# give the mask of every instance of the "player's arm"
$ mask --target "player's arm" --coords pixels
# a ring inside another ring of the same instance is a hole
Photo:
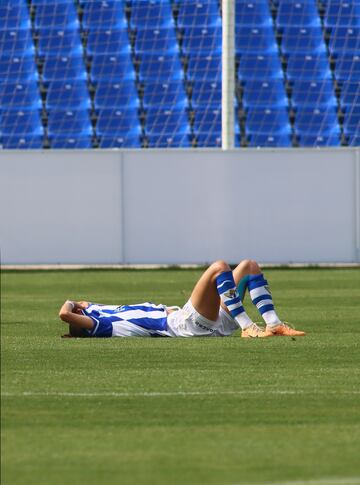
[[[94,326],[94,322],[90,317],[80,314],[82,306],[81,307],[80,303],[87,303],[85,302],[75,302],[67,300],[62,306],[59,312],[59,316],[61,320],[67,323],[77,326],[77,327],[92,330]]]

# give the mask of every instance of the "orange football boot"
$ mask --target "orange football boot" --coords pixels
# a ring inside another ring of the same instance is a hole
[[[242,330],[241,337],[244,338],[263,338],[269,336],[266,332],[259,327],[254,323],[253,322],[250,326],[245,329]]]
[[[283,336],[296,337],[305,336],[306,334],[305,332],[296,330],[292,328],[285,322],[275,326],[269,326],[269,324],[266,328],[266,336]]]

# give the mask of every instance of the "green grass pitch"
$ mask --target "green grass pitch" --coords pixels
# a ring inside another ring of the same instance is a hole
[[[2,352],[2,483],[34,485],[111,484],[198,485],[292,484],[331,485],[360,484],[360,269],[270,269],[265,271],[280,316],[308,332],[307,337],[294,340],[283,338],[244,340],[238,334],[230,338],[178,339],[59,339],[66,329],[57,316],[59,307],[66,298],[121,304],[148,300],[171,305],[183,305],[201,270],[158,270],[2,272],[1,322]],[[260,321],[247,296],[245,305],[250,315]]]

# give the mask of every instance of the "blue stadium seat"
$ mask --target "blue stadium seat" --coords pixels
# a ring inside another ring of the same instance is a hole
[[[192,84],[192,107],[196,109],[200,107],[206,107],[206,106],[217,109],[221,109],[222,93],[222,86],[221,81],[194,81]]]
[[[34,6],[45,5],[51,4],[52,5],[62,4],[66,3],[70,4],[74,4],[74,0],[31,0],[31,4]]]
[[[27,29],[31,28],[31,24],[30,19],[29,12],[25,1],[10,1],[3,2],[5,1],[0,2],[0,25],[1,30],[8,30]]]
[[[324,25],[327,27],[334,27],[338,26],[345,27],[360,27],[360,5],[359,1],[355,0],[332,0],[331,2],[327,2],[325,6],[324,21]]]
[[[93,84],[104,81],[113,82],[124,80],[135,80],[135,72],[130,53],[126,52],[119,54],[101,54],[93,56],[91,66],[90,77]]]
[[[28,28],[24,29],[12,30],[6,30],[0,29],[0,55],[14,55],[18,56],[23,55],[34,53],[35,51],[31,30]]]
[[[221,19],[217,0],[210,0],[206,2],[199,0],[178,0],[177,4],[178,6],[178,16],[177,21],[180,28],[197,26],[198,27],[206,27],[220,25],[221,23]]]
[[[65,136],[60,135],[54,135],[49,138],[50,148],[57,149],[92,149],[92,136],[90,135]]]
[[[167,108],[184,108],[188,107],[188,99],[185,90],[183,81],[170,81],[166,83],[150,82],[145,83],[144,88],[143,102],[144,108],[158,107]]]
[[[181,134],[186,134],[190,135],[191,131],[188,119],[188,115],[186,110],[181,108],[176,108],[165,109],[161,107],[153,107],[146,110],[146,115],[145,132],[147,136],[158,135],[170,137]]]
[[[219,26],[197,27],[199,26],[191,27],[184,27],[182,48],[185,55],[190,55],[198,54],[200,52],[204,55],[212,55],[221,54],[222,46],[222,28],[220,24]]]
[[[325,80],[317,80],[311,81],[305,80],[295,80],[291,82],[292,90],[292,104],[294,107],[305,106],[316,108],[320,106],[330,106],[337,107],[337,101],[334,92],[333,82],[330,78]]]
[[[119,148],[123,147],[136,148],[141,146],[140,137],[142,132],[137,110],[137,109],[132,108],[130,109],[102,109],[98,111],[96,131],[97,135],[100,139],[100,148]]]
[[[93,132],[89,114],[89,110],[85,109],[79,110],[65,110],[60,108],[50,110],[48,114],[48,135],[50,139],[54,136],[61,138],[68,138],[86,135],[91,136]]]
[[[286,55],[287,63],[287,68],[286,75],[289,80],[314,80],[331,79],[332,77],[328,57],[326,51],[314,54],[294,53],[289,53]]]
[[[92,30],[88,33],[87,43],[87,54],[91,56],[101,54],[113,54],[130,53],[131,49],[127,29],[111,29],[106,30],[102,29]]]
[[[130,25],[132,29],[146,29],[173,28],[175,27],[170,0],[154,1],[132,0],[131,7]]]
[[[263,26],[255,27],[244,26],[237,28],[235,34],[235,50],[238,55],[249,54],[259,54],[263,55],[267,53],[276,53],[278,50],[273,28],[270,26]]]
[[[43,149],[43,135],[35,134],[24,134],[22,135],[3,135],[1,143],[3,149]]]
[[[291,128],[288,111],[286,107],[271,108],[253,107],[248,107],[246,110],[245,129],[247,135],[260,135],[260,134],[268,136],[281,135],[291,135]]]
[[[347,137],[348,145],[350,146],[359,147],[360,145],[360,135],[359,133],[357,134],[352,134]]]
[[[86,81],[82,80],[71,80],[67,81],[53,81],[49,83],[46,101],[46,106],[47,110],[56,109],[72,110],[79,109],[89,109],[91,105],[89,94]]]
[[[133,81],[107,82],[98,82],[95,94],[94,103],[96,109],[106,108],[110,109],[117,108],[117,109],[136,108],[139,106],[139,99],[135,84]]]
[[[337,146],[341,146],[341,141],[339,133],[331,133],[327,134],[318,135],[310,134],[305,135],[303,134],[298,135],[299,146],[304,147],[324,147]]]
[[[344,120],[343,124],[344,134],[349,137],[355,137],[360,138],[360,107],[358,103],[357,105],[347,106],[344,109]]]
[[[247,139],[250,147],[291,147],[292,145],[291,135],[287,133],[283,134],[272,134],[274,135],[260,134],[253,133],[248,135]]]
[[[349,80],[356,81],[360,82],[360,55],[348,54],[344,53],[344,54],[335,57],[335,67],[334,74],[337,81],[344,81]]]
[[[36,8],[34,25],[36,29],[42,28],[77,29],[79,28],[79,22],[77,12],[74,3],[66,2],[58,2],[55,4],[50,3],[38,5]]]
[[[184,78],[184,72],[180,61],[180,57],[176,54],[164,54],[160,55],[155,53],[142,53],[139,65],[139,81],[161,81],[166,82],[172,80],[179,80]]]
[[[19,110],[27,110],[40,109],[42,106],[38,85],[35,80],[32,80],[20,83],[4,82],[0,84],[0,109]]]
[[[138,29],[135,42],[135,53],[152,53],[156,52],[158,55],[167,54],[177,54],[179,50],[174,27],[169,28],[153,29]]]
[[[100,0],[92,0],[81,2],[83,5],[83,18],[82,23],[85,30],[102,28],[100,29],[127,29],[127,22],[125,14],[125,1],[119,0],[115,1],[107,0],[106,1]]]
[[[39,31],[39,36],[38,53],[40,57],[44,57],[50,55],[68,56],[71,54],[76,54],[81,55],[83,51],[82,43],[81,42],[79,30],[73,28],[67,29],[57,29],[41,28]]]
[[[270,80],[267,81],[248,80],[243,83],[243,96],[242,101],[245,108],[250,106],[257,107],[288,107],[288,99],[285,90],[283,80],[279,79]]]
[[[333,27],[329,29],[330,33],[329,50],[332,55],[341,55],[348,54],[359,55],[360,49],[360,27],[354,27],[350,28],[344,27]]]
[[[191,135],[187,132],[185,133],[177,133],[172,135],[164,134],[147,134],[148,148],[189,148],[192,146],[191,139]]]
[[[263,0],[251,1],[253,0],[237,0],[235,3],[235,22],[236,26],[249,26],[253,27],[264,26],[272,26],[272,19],[270,11],[268,2]]]
[[[258,54],[243,54],[239,59],[238,78],[243,81],[250,80],[260,80],[283,79],[283,71],[278,53]]]
[[[86,80],[87,76],[82,55],[76,54],[77,55],[65,56],[46,56],[44,59],[42,76],[45,83],[53,81],[72,80],[78,79],[79,80]]]
[[[350,106],[360,106],[360,85],[359,81],[354,81],[344,81],[341,86],[340,103],[341,107]]]
[[[281,46],[283,53],[287,54],[296,53],[303,53],[310,54],[326,52],[326,48],[321,28],[320,26],[309,26],[305,27],[291,26],[286,26],[279,30],[282,32],[282,42]]]
[[[321,24],[319,14],[316,3],[316,0],[283,0],[279,2],[276,19],[276,23],[279,27],[288,26],[320,26]]]
[[[0,131],[3,136],[34,135],[43,136],[43,127],[41,122],[40,113],[38,109],[28,110],[5,110],[1,109],[0,124]]]
[[[337,108],[332,106],[320,106],[317,108],[299,106],[295,112],[295,118],[294,129],[300,140],[300,144],[304,147],[305,140],[310,146],[315,143],[319,137],[325,139],[328,135],[339,136],[340,132],[340,128],[337,116]],[[320,143],[320,139],[317,141]]]
[[[0,82],[6,81],[11,82],[24,82],[30,80],[38,80],[38,70],[37,72],[34,56],[33,54],[25,54],[22,56],[17,56],[1,55],[0,53]]]
[[[222,129],[221,124],[221,108],[216,108],[209,107],[195,110],[194,115],[194,134],[196,138],[198,147],[221,147],[221,133]]]
[[[220,81],[222,77],[222,59],[220,54],[212,55],[203,55],[200,53],[194,53],[189,56],[188,60],[187,73],[187,77],[189,80],[208,81]]]

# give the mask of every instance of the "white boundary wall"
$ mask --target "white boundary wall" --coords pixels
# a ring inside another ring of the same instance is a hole
[[[360,262],[360,149],[316,149],[252,150],[243,149],[234,151],[211,150],[58,151],[0,151],[0,228],[1,256],[3,264],[71,263],[98,264],[137,263],[205,263],[221,258],[233,263],[243,258],[254,258],[264,263],[317,262]]]

